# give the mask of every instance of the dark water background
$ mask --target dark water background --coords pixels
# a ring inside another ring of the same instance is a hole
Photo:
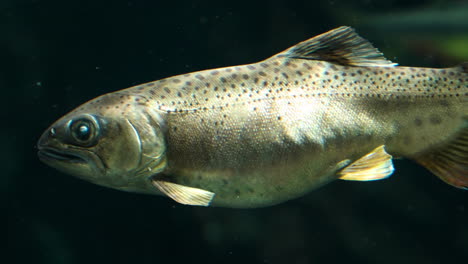
[[[388,58],[404,65],[438,67],[450,66],[468,59],[468,1],[415,0],[295,1],[278,0],[266,1],[164,1],[0,0],[0,42],[1,140],[0,158],[2,166],[0,193],[7,223],[7,245],[1,257],[1,263],[282,263],[465,263],[468,258],[468,192],[448,186],[424,169],[407,160],[395,160],[396,173],[388,180],[365,183],[336,181],[301,198],[268,208],[244,210],[219,208],[199,208],[179,205],[167,198],[121,192],[97,186],[58,172],[39,162],[36,156],[35,142],[50,123],[80,104],[101,94],[169,76],[204,69],[259,61],[310,37],[341,25],[350,25],[384,52]]]

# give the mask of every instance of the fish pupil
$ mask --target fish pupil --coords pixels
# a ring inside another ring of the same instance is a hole
[[[78,137],[79,139],[84,140],[88,139],[90,135],[90,131],[89,127],[85,125],[81,125],[80,127],[79,125],[79,130]]]
[[[79,120],[72,124],[72,131],[71,129],[74,138],[79,142],[85,142],[91,139],[92,133],[91,124],[89,124],[89,121],[85,120]]]

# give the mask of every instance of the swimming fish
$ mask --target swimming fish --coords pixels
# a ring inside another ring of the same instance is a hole
[[[38,155],[43,162],[59,170],[100,185],[131,192],[166,195],[179,203],[191,205],[249,208],[273,205],[298,197],[335,179],[365,181],[384,179],[394,173],[392,158],[402,157],[411,159],[421,164],[447,183],[459,188],[468,189],[468,63],[444,69],[401,67],[388,60],[369,42],[357,34],[353,28],[343,26],[314,37],[258,63],[193,72],[143,84],[100,96],[80,106],[61,118],[45,131],[38,141]]]

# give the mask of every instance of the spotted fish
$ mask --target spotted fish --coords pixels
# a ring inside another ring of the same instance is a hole
[[[100,185],[126,191],[165,195],[182,204],[236,207],[259,207],[273,205],[302,195],[335,179],[363,181],[384,179],[393,173],[392,157],[403,157],[415,160],[447,183],[460,188],[468,188],[468,63],[445,69],[401,67],[385,58],[378,50],[349,27],[340,27],[298,44],[261,62],[246,65],[207,70],[176,76],[136,86],[101,96],[86,103],[64,116],[47,129],[38,142],[39,156],[45,163],[60,170]]]

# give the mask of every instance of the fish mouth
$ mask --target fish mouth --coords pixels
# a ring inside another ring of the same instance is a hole
[[[49,160],[58,161],[62,161],[74,163],[86,163],[86,160],[78,155],[74,153],[67,152],[47,147],[49,148],[39,148],[38,154],[39,158],[46,161]]]

